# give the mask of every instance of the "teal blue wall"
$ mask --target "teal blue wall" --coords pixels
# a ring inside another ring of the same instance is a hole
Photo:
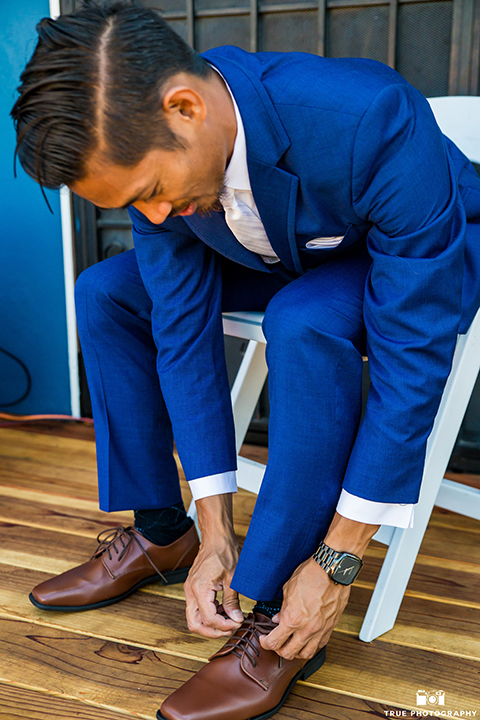
[[[20,413],[70,413],[70,396],[68,368],[64,281],[59,199],[58,193],[47,193],[55,215],[49,212],[38,186],[18,167],[16,181],[13,176],[13,155],[15,144],[15,135],[9,113],[15,99],[15,90],[19,83],[19,77],[35,46],[35,26],[41,17],[49,14],[48,0],[0,0],[0,275],[0,347],[19,357],[29,368],[33,381],[32,392],[21,404],[6,408],[0,407],[0,411]],[[26,386],[24,374],[14,362],[0,352],[0,405],[20,397]]]

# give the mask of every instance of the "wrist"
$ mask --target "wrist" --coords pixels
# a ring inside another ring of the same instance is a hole
[[[354,521],[335,513],[335,515],[328,531],[324,539],[325,544],[335,550],[339,551],[348,552],[362,558],[365,551],[372,537],[376,533],[380,526]]]

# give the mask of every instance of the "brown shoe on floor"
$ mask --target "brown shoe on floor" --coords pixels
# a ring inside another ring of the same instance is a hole
[[[154,545],[133,527],[119,527],[101,532],[97,539],[100,544],[89,561],[42,583],[35,587],[29,597],[30,601],[37,607],[44,610],[67,611],[94,609],[115,603],[127,597],[142,586],[159,580],[164,584],[184,582],[199,549],[199,539],[194,525],[186,533],[173,543],[165,546]]]
[[[270,618],[258,613],[251,613],[239,629],[199,672],[166,699],[157,714],[157,720],[267,720],[280,709],[297,680],[307,678],[321,667],[325,659],[325,647],[309,661],[297,659],[288,662],[272,651],[266,651],[260,646],[259,636],[267,634],[277,626]]]

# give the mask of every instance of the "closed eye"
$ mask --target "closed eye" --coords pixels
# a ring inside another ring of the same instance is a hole
[[[161,186],[156,185],[152,193],[146,198],[145,197],[144,202],[148,202],[149,201],[161,193]]]

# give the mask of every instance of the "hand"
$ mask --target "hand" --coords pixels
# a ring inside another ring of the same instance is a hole
[[[336,585],[312,557],[299,566],[284,587],[284,598],[280,612],[273,619],[280,625],[259,641],[265,649],[273,650],[286,659],[297,657],[304,659],[310,659],[327,643],[348,601],[351,586]],[[369,543],[379,526],[347,519],[336,512],[325,539],[325,543],[333,548],[338,548],[362,557]]]
[[[336,585],[311,557],[297,568],[290,579],[284,586],[284,597],[281,610],[273,619],[279,625],[267,635],[260,638],[261,646],[267,650],[272,650],[287,660],[295,658],[310,659],[327,643],[348,601],[351,586]]]
[[[229,637],[243,622],[244,618],[239,606],[238,594],[230,586],[240,552],[239,545],[233,529],[231,514],[231,495],[223,495],[206,498],[196,501],[202,538],[201,546],[184,586],[186,599],[186,614],[189,630],[209,638]],[[223,591],[222,606],[217,600],[218,591]]]

